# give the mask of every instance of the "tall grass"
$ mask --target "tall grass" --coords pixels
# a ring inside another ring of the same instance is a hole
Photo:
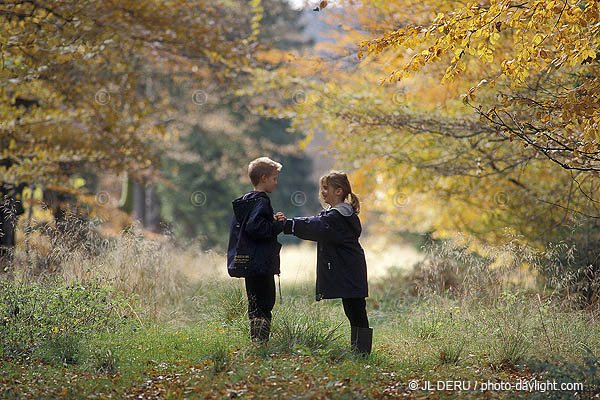
[[[103,238],[96,231],[98,223],[74,219],[57,228],[42,223],[28,235],[31,251],[27,252],[20,248],[15,253],[15,266],[12,271],[12,276],[24,281],[42,281],[49,277],[55,278],[59,277],[68,282],[79,282],[104,281],[121,293],[140,302],[147,316],[156,319],[172,318],[179,313],[184,302],[184,295],[197,280],[218,276],[217,267],[223,263],[223,258],[218,254],[201,250],[199,242],[188,243],[185,249],[176,246],[174,242],[169,240],[158,241],[145,238],[137,225],[132,226],[115,237]]]
[[[518,243],[474,254],[464,246],[448,243],[432,244],[415,268],[391,268],[378,278],[370,277],[370,297],[366,300],[369,320],[374,329],[373,355],[365,360],[356,360],[349,351],[350,328],[339,300],[314,302],[314,263],[314,246],[305,246],[289,249],[296,263],[282,266],[283,303],[277,302],[273,311],[271,339],[267,345],[257,345],[250,340],[244,280],[227,278],[223,254],[201,252],[199,246],[178,247],[173,243],[148,240],[135,227],[114,238],[104,239],[92,233],[65,233],[68,237],[61,241],[59,233],[32,232],[30,255],[18,248],[13,276],[3,275],[3,281],[43,292],[55,278],[62,281],[60,289],[74,301],[91,291],[93,300],[102,294],[102,290],[89,285],[100,282],[130,300],[118,307],[118,321],[127,312],[126,324],[113,324],[115,329],[69,330],[60,322],[69,314],[75,322],[86,307],[101,315],[105,310],[94,301],[78,301],[76,313],[59,301],[53,308],[60,311],[49,320],[43,335],[34,330],[27,336],[13,330],[16,339],[23,339],[19,348],[9,348],[10,341],[2,342],[4,354],[14,354],[29,347],[36,350],[22,353],[32,354],[47,362],[64,365],[83,364],[101,374],[129,369],[132,375],[143,372],[150,365],[169,365],[173,368],[183,362],[209,369],[212,380],[228,384],[244,381],[260,361],[278,359],[293,378],[297,367],[288,365],[297,357],[316,361],[315,374],[338,374],[341,381],[353,369],[374,366],[398,377],[459,378],[503,377],[507,372],[527,374],[530,367],[543,376],[562,376],[566,365],[577,365],[569,379],[592,382],[600,354],[600,323],[595,310],[582,310],[535,285],[535,278],[520,286],[527,271],[521,268],[523,260],[536,261]],[[0,311],[9,317],[15,313],[11,295],[6,294],[0,304]],[[27,295],[32,314],[38,313],[39,305]],[[266,362],[264,374],[269,377],[279,374]],[[293,273],[293,268],[303,268],[308,277]],[[48,289],[44,296],[52,299],[58,291]],[[26,328],[29,314],[18,314]],[[82,235],[89,238],[82,242],[74,239]],[[145,314],[132,301],[136,298]]]

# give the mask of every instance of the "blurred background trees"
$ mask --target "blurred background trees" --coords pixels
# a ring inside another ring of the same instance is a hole
[[[180,0],[160,3],[152,0],[140,2],[49,2],[45,1],[5,2],[0,5],[2,61],[0,92],[0,134],[2,195],[4,199],[2,233],[7,251],[13,246],[16,217],[24,212],[23,205],[44,204],[58,224],[64,223],[70,210],[85,217],[95,216],[122,222],[114,227],[120,230],[133,217],[150,231],[173,230],[178,238],[203,238],[207,247],[225,242],[229,223],[231,200],[250,189],[244,171],[251,158],[267,154],[285,163],[288,182],[283,175],[283,184],[311,192],[307,179],[310,164],[292,144],[297,138],[284,131],[289,123],[250,116],[244,101],[232,94],[233,89],[245,85],[248,67],[268,66],[270,62],[256,58],[258,51],[272,52],[273,43],[284,52],[285,48],[304,45],[297,19],[299,14],[282,1],[216,2]],[[126,214],[119,217],[113,192],[105,192],[101,183],[116,175],[124,183],[118,208]],[[281,194],[281,208],[291,210],[290,195]],[[282,35],[283,26],[299,29]],[[263,17],[267,29],[260,28]],[[27,199],[21,198],[25,187]]]
[[[478,1],[465,4],[441,0],[411,1],[336,1],[324,6],[308,1],[302,11],[281,0],[211,2],[184,0],[144,2],[5,2],[0,5],[2,59],[0,73],[0,181],[3,198],[2,235],[5,250],[15,245],[14,227],[18,216],[27,229],[32,214],[44,213],[61,225],[71,211],[85,218],[99,217],[115,232],[138,220],[149,235],[171,232],[180,243],[199,238],[204,248],[222,248],[226,244],[231,200],[252,189],[245,171],[250,160],[266,154],[284,165],[272,202],[275,208],[293,216],[318,212],[316,177],[328,167],[347,170],[364,206],[361,216],[369,233],[382,233],[394,240],[407,233],[430,234],[435,240],[469,233],[472,247],[517,240],[541,250],[573,237],[582,254],[563,262],[595,267],[597,231],[598,210],[598,17],[598,1]]]
[[[376,225],[386,230],[435,231],[440,238],[456,232],[470,232],[481,242],[500,243],[511,233],[538,247],[565,236],[564,226],[576,216],[598,217],[598,180],[595,164],[597,126],[597,76],[598,72],[596,23],[598,19],[597,2],[473,2],[458,6],[454,1],[394,1],[338,2],[339,8],[326,8],[332,42],[320,44],[310,56],[304,55],[274,71],[255,70],[254,92],[274,95],[298,86],[305,88],[307,100],[301,104],[287,103],[284,108],[266,101],[257,109],[266,115],[292,117],[294,128],[327,135],[340,164],[354,171],[354,177],[373,217],[382,216]]]

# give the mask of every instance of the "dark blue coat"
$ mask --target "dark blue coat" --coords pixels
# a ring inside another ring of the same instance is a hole
[[[265,192],[253,191],[231,202],[233,206],[233,215],[230,230],[227,259],[229,275],[233,277],[247,277],[280,274],[280,263],[279,254],[282,245],[277,242],[277,235],[282,232],[284,223],[273,219],[274,212],[268,196]]]
[[[316,216],[287,219],[284,229],[284,233],[293,234],[301,239],[317,241],[316,300],[338,298],[363,298],[368,296],[367,275],[366,262],[364,252],[358,241],[362,230],[359,218],[349,204],[343,203],[334,208],[322,211]]]

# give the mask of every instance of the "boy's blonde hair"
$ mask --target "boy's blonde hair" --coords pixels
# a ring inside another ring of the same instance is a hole
[[[282,164],[274,161],[267,157],[260,157],[250,162],[248,169],[248,174],[253,186],[257,186],[260,182],[262,175],[270,176],[282,169]]]
[[[341,188],[342,190],[342,201],[347,202],[352,205],[357,215],[360,213],[360,201],[358,197],[352,191],[351,186],[346,173],[339,171],[332,170],[328,173],[320,178],[320,184],[322,187],[324,183],[325,184],[334,188],[334,189]],[[320,189],[319,194],[320,200],[323,206],[325,206],[324,200],[322,197]]]

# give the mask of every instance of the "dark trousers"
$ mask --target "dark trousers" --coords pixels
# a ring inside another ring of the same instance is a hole
[[[248,315],[250,320],[257,318],[265,319],[270,322],[272,318],[272,314],[271,312],[275,303],[275,281],[273,275],[265,275],[267,276],[245,277],[245,284],[248,300]]]
[[[365,298],[343,298],[342,302],[345,313],[351,324],[349,325],[364,328],[368,328],[369,326],[366,310],[366,303]]]

